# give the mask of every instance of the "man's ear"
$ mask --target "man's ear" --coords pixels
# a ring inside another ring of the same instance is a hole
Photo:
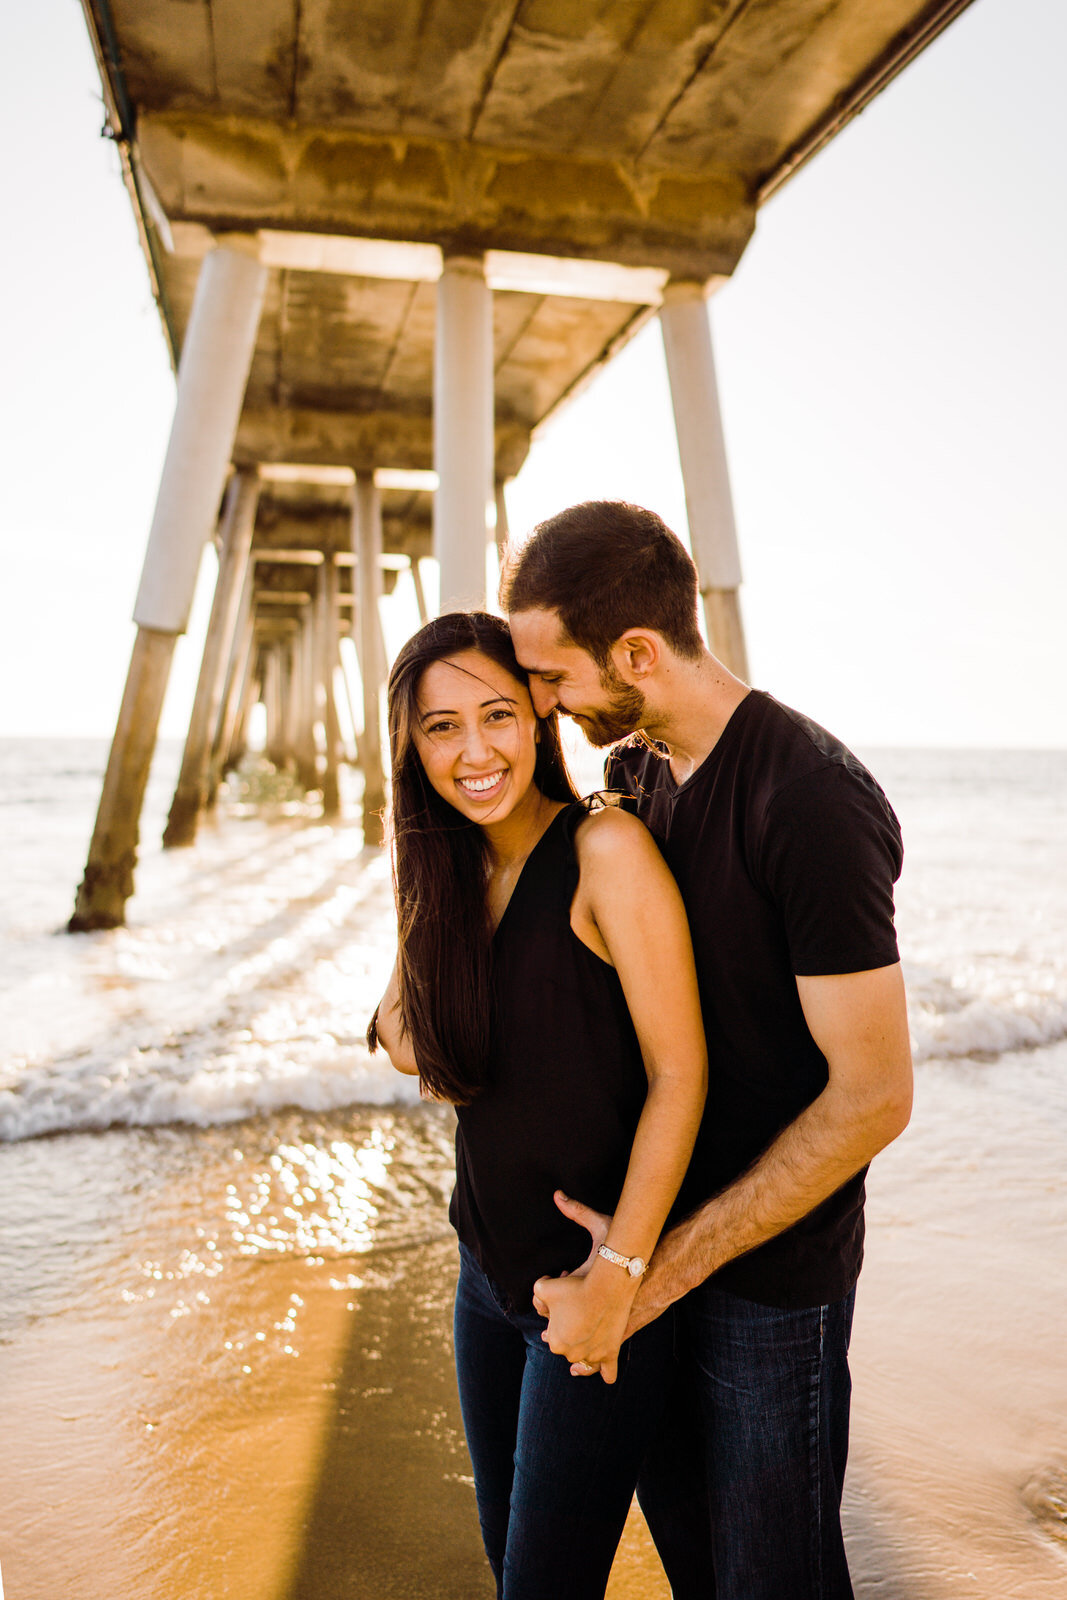
[[[628,681],[635,684],[648,678],[660,664],[663,658],[663,642],[655,631],[643,629],[630,629],[621,635],[612,648],[611,655],[616,670]]]

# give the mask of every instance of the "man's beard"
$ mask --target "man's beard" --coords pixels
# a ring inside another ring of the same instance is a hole
[[[600,674],[601,685],[611,694],[610,705],[594,713],[586,713],[576,718],[589,742],[595,747],[602,748],[624,739],[642,727],[646,713],[646,699],[639,690],[625,682],[610,663]]]

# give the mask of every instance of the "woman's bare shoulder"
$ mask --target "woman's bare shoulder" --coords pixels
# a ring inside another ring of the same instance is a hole
[[[618,805],[609,804],[592,811],[579,823],[575,835],[575,848],[580,868],[607,869],[657,857],[659,853],[651,834],[638,818]]]

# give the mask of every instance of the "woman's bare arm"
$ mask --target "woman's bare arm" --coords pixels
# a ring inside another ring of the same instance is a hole
[[[384,1048],[396,1070],[409,1075],[418,1075],[418,1068],[411,1042],[403,1028],[399,1005],[399,984],[397,967],[395,964],[390,979],[377,1011],[377,1035],[380,1045]]]
[[[650,1086],[631,1151],[625,1182],[606,1243],[623,1256],[651,1257],[688,1165],[704,1105],[707,1080],[706,1050],[690,936],[679,891],[651,836],[638,820],[613,808],[599,813],[582,826],[576,841],[581,877],[571,921],[579,937],[617,969],[642,1052]],[[586,1271],[563,1279],[539,1279],[534,1291],[551,1318],[546,1338],[554,1352],[598,1368],[606,1382],[615,1381],[618,1352],[639,1283],[616,1264],[594,1256]]]

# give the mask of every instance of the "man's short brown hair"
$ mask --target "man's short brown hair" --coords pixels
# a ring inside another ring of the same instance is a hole
[[[641,627],[657,631],[678,655],[694,660],[704,648],[697,621],[698,581],[696,566],[680,540],[654,512],[625,502],[589,501],[569,508],[536,526],[528,542],[507,555],[501,582],[500,603],[509,614],[538,609],[557,612],[565,635],[604,668],[609,663],[611,648],[628,628]]]

